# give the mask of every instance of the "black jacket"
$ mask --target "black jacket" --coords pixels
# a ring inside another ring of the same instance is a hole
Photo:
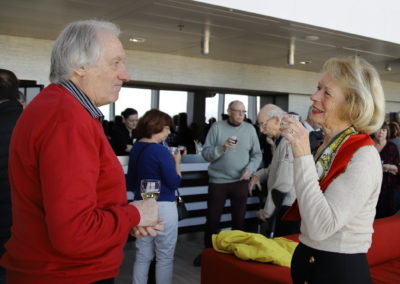
[[[8,159],[9,147],[12,131],[23,109],[21,104],[17,101],[7,101],[0,104],[0,217],[0,257],[4,252],[4,245],[10,236],[10,229],[12,221],[11,209],[10,186],[8,176]]]

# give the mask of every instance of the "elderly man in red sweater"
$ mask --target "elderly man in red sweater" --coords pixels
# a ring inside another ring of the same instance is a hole
[[[119,38],[119,28],[108,22],[90,20],[72,23],[64,29],[54,44],[51,59],[50,85],[41,92],[28,106],[17,123],[10,146],[10,178],[12,193],[13,224],[11,237],[6,246],[6,252],[1,261],[1,265],[6,268],[8,283],[59,284],[114,283],[123,257],[123,247],[130,232],[136,236],[153,235],[160,229],[157,206],[155,200],[144,200],[127,204],[124,174],[118,161],[104,134],[101,123],[103,116],[98,107],[116,101],[122,84],[130,78],[124,64],[125,54]]]

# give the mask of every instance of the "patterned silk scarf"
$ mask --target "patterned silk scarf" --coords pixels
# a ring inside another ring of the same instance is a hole
[[[326,148],[322,151],[320,155],[315,157],[315,161],[316,165],[317,173],[319,177],[319,181],[322,181],[326,176],[330,169],[330,168],[340,146],[346,141],[349,136],[357,133],[353,127],[349,127],[340,133],[335,136]]]

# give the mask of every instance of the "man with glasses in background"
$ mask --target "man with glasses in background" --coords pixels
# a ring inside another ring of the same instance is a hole
[[[207,135],[205,143],[202,152],[204,159],[211,163],[208,169],[209,179],[209,183],[207,207],[207,220],[204,241],[206,247],[212,247],[211,235],[219,232],[219,223],[224,207],[226,199],[230,197],[231,203],[232,229],[237,230],[243,229],[245,218],[246,208],[248,181],[252,174],[257,170],[260,165],[262,158],[259,142],[255,129],[252,125],[244,121],[246,113],[244,104],[240,101],[234,101],[229,104],[227,111],[228,113],[228,119],[214,123]],[[194,260],[194,265],[200,265],[200,258],[199,256]]]
[[[299,222],[280,222],[280,218],[288,207],[292,205],[296,197],[293,181],[293,155],[291,147],[288,141],[282,137],[280,129],[282,118],[288,114],[277,106],[272,104],[267,104],[261,108],[257,118],[260,129],[260,131],[275,141],[276,147],[273,153],[271,164],[266,168],[261,169],[252,176],[248,185],[249,194],[252,195],[254,185],[261,191],[261,183],[267,183],[267,199],[264,208],[257,211],[257,217],[265,222],[273,217],[276,221],[275,225],[269,224],[269,235],[270,237],[299,232]],[[274,227],[276,224],[276,233]],[[275,210],[278,206],[278,211]]]

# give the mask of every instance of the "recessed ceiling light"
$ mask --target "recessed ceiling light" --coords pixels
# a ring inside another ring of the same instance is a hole
[[[304,37],[305,39],[311,41],[315,41],[319,40],[319,37],[314,35],[308,35]]]
[[[142,43],[146,41],[146,39],[144,38],[138,37],[136,38],[130,38],[129,41],[131,42],[138,43]]]
[[[312,63],[312,61],[310,60],[303,60],[305,61],[300,61],[299,64],[306,65]]]

